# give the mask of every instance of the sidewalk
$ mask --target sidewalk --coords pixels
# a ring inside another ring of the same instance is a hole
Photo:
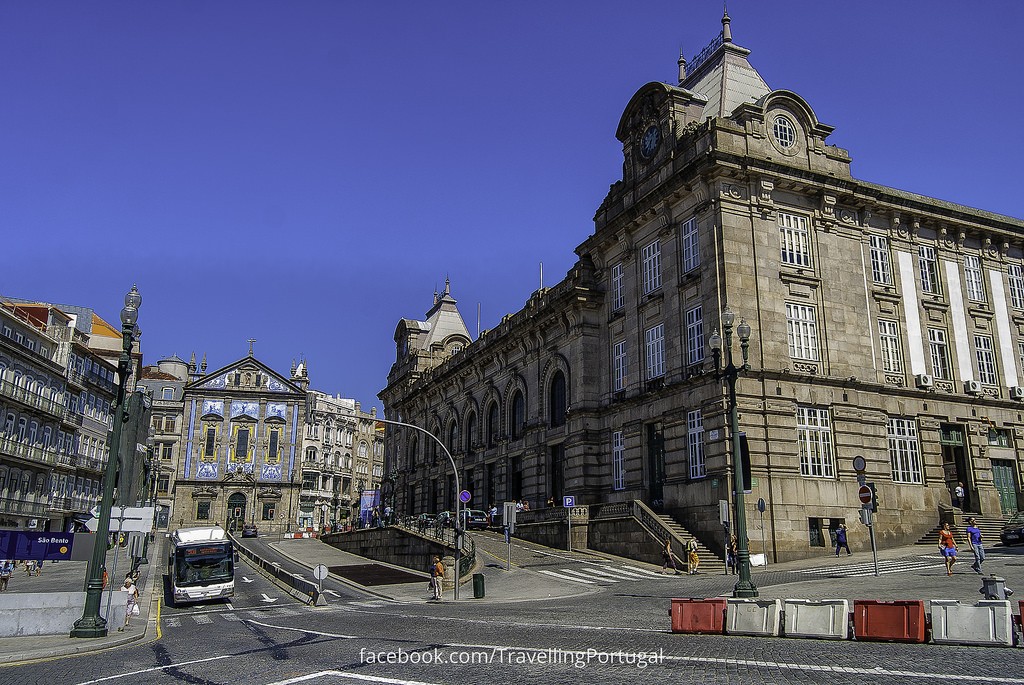
[[[162,568],[159,562],[163,557],[163,540],[159,538],[149,546],[149,564],[141,565],[138,584],[140,595],[139,601],[140,615],[133,619],[131,627],[124,632],[116,632],[120,621],[108,623],[108,635],[101,638],[72,638],[65,634],[0,638],[0,666],[23,662],[102,650],[141,640],[149,634],[152,600],[156,597],[161,598],[163,593]],[[60,562],[56,564],[46,563],[40,576],[28,578],[21,570],[12,577],[8,592],[81,591],[84,587],[87,562]],[[107,557],[108,572],[113,571],[107,591],[103,594],[100,606],[100,616],[106,616],[108,595],[112,594],[110,605],[111,617],[115,612],[115,607],[123,607],[125,600],[124,595],[117,591],[129,567],[122,556],[114,570],[113,551]]]

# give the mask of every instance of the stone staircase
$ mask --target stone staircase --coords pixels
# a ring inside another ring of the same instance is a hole
[[[725,570],[725,560],[715,555],[695,536],[670,516],[663,514],[655,514],[655,518],[661,522],[663,528],[670,532],[673,537],[673,550],[680,560],[686,563],[686,553],[684,547],[685,542],[694,537],[697,541],[700,560],[700,572],[704,574],[723,574]]]
[[[978,527],[981,531],[983,543],[987,549],[999,543],[1001,531],[1006,518],[1002,516],[986,516],[975,514],[964,513],[957,509],[953,513],[954,519],[951,527],[958,542],[962,548],[967,549],[967,542],[964,538],[967,525],[966,519],[972,516],[976,519]],[[939,524],[919,539],[915,545],[937,547],[938,543],[938,535],[943,526]]]

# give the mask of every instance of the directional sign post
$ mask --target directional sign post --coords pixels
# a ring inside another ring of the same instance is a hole
[[[314,577],[318,582],[318,592],[322,594],[323,593],[322,582],[328,575],[329,572],[328,567],[322,564],[319,564],[313,568],[312,573]]]

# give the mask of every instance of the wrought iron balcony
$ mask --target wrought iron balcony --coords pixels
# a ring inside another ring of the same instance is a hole
[[[53,447],[42,447],[17,440],[12,437],[8,436],[0,438],[0,454],[15,458],[38,463],[52,465],[57,464],[58,451]]]
[[[63,418],[66,410],[63,405],[49,398],[5,380],[0,382],[0,396],[9,398],[25,406],[45,412],[59,419]]]

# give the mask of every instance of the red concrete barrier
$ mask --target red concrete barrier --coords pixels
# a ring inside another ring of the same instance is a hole
[[[696,598],[681,599],[672,598],[670,612],[671,620],[671,632],[676,633],[707,634],[724,634],[727,603],[726,598],[712,598],[708,599]]]
[[[924,600],[900,600],[888,601],[866,600],[854,600],[854,632],[856,640],[906,642],[921,643],[925,642],[925,629],[926,625]]]

